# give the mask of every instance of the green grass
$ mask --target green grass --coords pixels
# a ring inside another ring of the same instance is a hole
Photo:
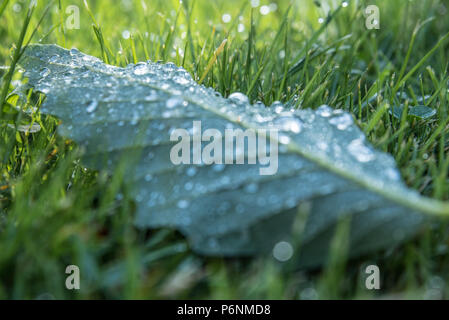
[[[278,1],[276,11],[263,15],[247,1],[174,1],[150,0],[120,1],[102,0],[88,1],[88,7],[81,1],[56,0],[43,19],[48,2],[40,1],[27,22],[28,1],[3,0],[0,6],[0,71],[2,92],[11,92],[24,76],[15,66],[23,46],[29,42],[56,43],[67,48],[76,47],[111,64],[121,66],[145,60],[172,62],[185,67],[195,79],[227,96],[236,91],[247,93],[252,101],[263,101],[267,106],[277,100],[290,103],[298,108],[316,108],[324,103],[351,112],[372,143],[378,148],[393,155],[407,184],[424,195],[439,200],[449,200],[449,122],[448,57],[449,5],[444,1],[350,1],[347,7],[337,6],[341,1],[331,1],[329,16],[325,5],[317,6],[317,1]],[[79,161],[79,151],[74,143],[65,140],[56,134],[57,119],[40,114],[35,108],[41,102],[29,97],[24,101],[10,96],[0,111],[0,298],[229,298],[270,298],[277,299],[397,297],[401,298],[448,297],[449,235],[447,220],[437,219],[409,243],[351,261],[345,260],[345,226],[336,234],[328,264],[319,270],[297,270],[268,256],[251,259],[226,259],[201,257],[192,252],[181,234],[170,230],[141,231],[133,227],[134,204],[118,174],[112,176],[84,168]],[[395,119],[390,112],[391,108],[403,104],[406,109],[418,105],[425,105],[436,110],[436,116],[425,119],[404,116]],[[367,264],[377,264],[382,272],[381,291],[366,291],[364,268]],[[76,292],[65,290],[65,267],[71,264],[79,265],[82,277],[81,290]],[[365,7],[374,2],[381,8],[380,30],[366,30],[363,12]],[[80,31],[66,28],[66,7],[75,3],[80,9]],[[17,126],[38,123],[42,129],[37,134],[19,131]],[[231,21],[224,24],[222,16],[230,13]],[[261,6],[271,3],[261,0]],[[226,38],[226,44],[217,50]]]

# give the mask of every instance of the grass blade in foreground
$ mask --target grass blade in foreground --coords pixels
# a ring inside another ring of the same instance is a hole
[[[172,227],[179,229],[188,237],[193,248],[201,253],[211,255],[250,255],[271,250],[277,242],[285,240],[301,247],[298,256],[299,266],[310,266],[323,263],[327,255],[329,243],[340,219],[349,217],[351,221],[350,244],[350,257],[393,245],[416,233],[423,222],[424,214],[445,215],[449,212],[447,204],[422,197],[404,185],[392,157],[376,150],[366,142],[363,134],[353,122],[350,114],[324,106],[316,110],[288,110],[279,104],[270,108],[258,105],[250,105],[246,97],[238,93],[234,99],[223,99],[215,91],[196,84],[186,71],[171,64],[141,63],[123,68],[113,67],[73,49],[69,51],[54,45],[33,45],[27,49],[21,62],[26,71],[31,86],[47,95],[42,111],[59,117],[62,121],[60,133],[75,140],[86,149],[84,163],[92,168],[116,170],[124,156],[135,165],[125,168],[124,179],[128,182],[137,204],[136,225],[143,228]],[[203,120],[203,130],[215,128],[223,132],[228,128],[276,129],[280,130],[279,170],[272,176],[259,175],[260,165],[187,165],[175,166],[170,160],[170,149],[176,142],[170,141],[170,132],[175,128],[191,129],[194,120]],[[300,203],[302,209],[308,216],[303,234],[291,233]]]

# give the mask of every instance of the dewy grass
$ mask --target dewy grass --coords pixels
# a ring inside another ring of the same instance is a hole
[[[56,134],[58,120],[38,113],[43,97],[32,94],[19,98],[9,94],[19,85],[23,75],[15,69],[16,57],[33,31],[16,28],[19,20],[36,27],[33,40],[74,47],[115,65],[124,66],[131,62],[148,60],[181,63],[197,80],[227,96],[234,92],[248,93],[252,101],[270,105],[277,100],[297,108],[315,108],[324,103],[351,112],[372,143],[394,156],[407,185],[424,195],[444,201],[449,201],[448,110],[448,7],[446,1],[432,0],[404,4],[400,1],[379,1],[380,29],[366,30],[364,10],[370,3],[366,1],[350,1],[347,6],[316,6],[317,1],[280,1],[270,6],[268,14],[259,7],[244,6],[241,1],[185,1],[179,2],[138,0],[118,2],[98,0],[80,3],[80,29],[70,29],[65,24],[70,15],[65,10],[72,2],[64,0],[55,2],[39,25],[47,3],[39,1],[33,15],[28,18],[26,1],[3,1],[0,5],[0,65],[10,67],[2,69],[2,117],[0,125],[0,298],[291,298],[295,299],[391,297],[418,298],[448,298],[449,233],[446,219],[437,220],[414,239],[400,246],[356,260],[346,261],[346,229],[344,220],[335,235],[329,262],[322,270],[298,271],[291,265],[278,262],[271,256],[248,259],[205,258],[194,254],[180,234],[164,229],[144,232],[133,227],[134,203],[128,194],[129,187],[120,180],[121,173],[110,176],[104,172],[88,170],[79,162],[80,148]],[[77,264],[82,271],[82,290],[66,291],[64,284],[66,265]],[[382,275],[381,289],[370,291],[365,288],[365,265],[378,264]],[[409,115],[406,110],[422,104],[436,110],[436,115],[424,119]],[[42,129],[35,133],[17,131],[12,127],[37,121]],[[394,117],[390,111],[394,106],[403,106],[401,119]],[[17,108],[33,117],[15,117]],[[224,39],[228,39],[220,54],[215,53]],[[419,21],[427,22],[415,33]]]

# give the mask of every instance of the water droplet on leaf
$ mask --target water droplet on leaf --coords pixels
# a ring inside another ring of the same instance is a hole
[[[41,77],[45,77],[47,76],[51,73],[50,69],[46,68],[44,68],[40,71],[40,75]]]
[[[98,102],[94,100],[95,101],[91,101],[88,105],[86,109],[87,112],[90,113],[94,112],[96,109],[98,105]]]
[[[330,117],[332,114],[333,109],[326,105],[321,105],[316,111],[317,114],[322,117]]]
[[[247,96],[242,93],[238,92],[233,92],[229,97],[229,99],[233,101],[241,104],[245,104],[249,103],[249,100]]]
[[[374,159],[374,155],[372,151],[365,145],[363,140],[361,139],[355,139],[349,144],[348,149],[348,150],[358,161],[363,162],[368,162]]]
[[[189,201],[185,200],[179,200],[177,204],[178,208],[183,209],[184,209],[188,208],[190,204]]]

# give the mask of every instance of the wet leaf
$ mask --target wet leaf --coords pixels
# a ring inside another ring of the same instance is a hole
[[[28,48],[21,62],[31,86],[47,95],[41,111],[61,118],[60,134],[75,140],[85,151],[84,163],[92,168],[114,170],[125,160],[125,178],[137,203],[136,225],[141,228],[172,227],[186,235],[193,249],[203,254],[232,256],[249,255],[271,251],[279,241],[285,241],[281,247],[293,246],[296,251],[294,258],[301,267],[324,263],[336,224],[343,218],[351,217],[350,255],[354,256],[391,246],[413,235],[423,224],[423,213],[446,214],[447,204],[424,198],[404,185],[392,156],[373,149],[348,113],[323,106],[315,110],[289,110],[279,103],[267,108],[261,104],[250,105],[246,96],[235,92],[230,99],[225,99],[212,89],[196,84],[185,70],[172,64],[142,63],[122,68],[107,65],[74,49],[69,51],[53,45],[35,45]],[[261,164],[223,165],[174,165],[170,160],[170,150],[176,142],[170,141],[170,134],[176,128],[193,129],[192,121],[202,120],[202,131],[213,127],[223,133],[227,129],[277,129],[281,133],[270,143],[279,143],[279,166],[276,175],[260,175]],[[304,228],[297,228],[298,221],[307,216]]]
[[[34,123],[32,124],[18,125],[16,128],[16,126],[12,124],[8,124],[8,128],[9,127],[13,129],[16,129],[21,132],[28,133],[35,133],[40,131],[41,129],[40,125],[36,123]]]
[[[436,114],[436,110],[432,108],[422,105],[418,105],[420,106],[409,106],[408,109],[408,114],[406,114],[410,117],[415,117],[421,119],[427,119],[432,117]],[[399,119],[401,119],[404,108],[403,104],[402,106],[395,106],[390,109],[390,113],[395,117]]]

